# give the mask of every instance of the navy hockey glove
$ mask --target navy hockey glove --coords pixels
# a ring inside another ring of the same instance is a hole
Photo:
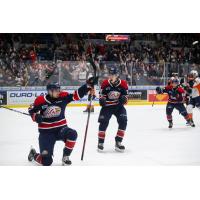
[[[156,90],[157,94],[161,94],[162,93],[162,89],[160,87],[156,87]]]
[[[188,83],[191,88],[193,87],[194,83],[193,79],[192,81],[191,79]]]
[[[97,97],[95,95],[89,94],[88,97],[88,101],[93,100]]]
[[[99,99],[99,102],[100,106],[104,107],[106,104],[106,98],[103,97]]]
[[[177,89],[173,89],[171,92],[172,97],[177,97],[177,96],[179,93]]]
[[[181,86],[184,82],[184,78],[181,78],[180,83]]]
[[[119,104],[123,105],[126,104],[128,99],[127,98],[125,95],[122,95],[119,99]]]
[[[189,88],[185,90],[188,92],[186,93],[191,94],[192,92],[192,90],[193,89]]]
[[[35,122],[39,123],[38,124],[42,123],[43,119],[41,115],[40,114],[36,114],[35,117]]]
[[[86,82],[89,87],[95,87],[93,86],[98,84],[98,77],[92,77],[90,78],[86,81]]]

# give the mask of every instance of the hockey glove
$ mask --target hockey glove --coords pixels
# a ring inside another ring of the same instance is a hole
[[[97,97],[96,96],[92,94],[89,94],[88,97],[88,101],[93,100]]]
[[[188,83],[191,88],[193,87],[194,83],[193,79],[192,81],[191,79]]]
[[[184,82],[184,78],[181,78],[180,83],[181,86]]]
[[[156,87],[156,90],[157,94],[161,94],[162,93],[162,89],[160,87]]]
[[[123,105],[126,104],[128,99],[127,98],[125,95],[122,95],[119,99],[119,104]]]
[[[192,93],[192,89],[190,88],[189,88],[186,90],[188,94],[191,94]]]
[[[97,85],[98,83],[98,77],[92,77],[90,78],[86,81],[86,82],[88,86],[88,87],[92,87],[93,89],[94,85]]]
[[[36,114],[35,117],[35,122],[39,123],[38,124],[42,123],[43,120],[42,115],[38,114]]]
[[[177,97],[177,96],[179,93],[177,89],[173,89],[171,92],[172,97]]]
[[[99,102],[100,106],[104,107],[106,104],[106,98],[103,97],[99,99]]]

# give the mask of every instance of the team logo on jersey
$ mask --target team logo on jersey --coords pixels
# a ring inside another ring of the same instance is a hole
[[[59,116],[61,112],[61,108],[57,106],[49,106],[44,112],[43,114],[44,118],[49,118],[58,117]]]
[[[120,92],[116,91],[112,91],[108,93],[108,98],[114,100],[118,99],[120,95]]]

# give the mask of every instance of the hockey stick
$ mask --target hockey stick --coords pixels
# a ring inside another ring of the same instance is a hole
[[[90,117],[91,111],[90,107],[91,108],[92,101],[92,97],[90,97],[90,100],[88,113],[86,126],[85,130],[84,139],[82,151],[81,158],[82,162],[83,161],[85,149],[87,135],[88,131]]]
[[[90,100],[88,113],[86,127],[85,129],[84,140],[83,144],[81,157],[81,161],[83,161],[85,149],[87,136],[89,124],[91,111],[90,107],[91,109],[92,100],[92,96],[91,94]],[[89,59],[89,61],[93,68],[94,72],[94,76],[96,79],[96,66],[93,60],[92,61],[92,57],[90,61]]]
[[[26,113],[13,109],[0,105],[0,108],[3,108],[14,112],[18,112],[17,113],[29,116],[31,116],[27,113]]]

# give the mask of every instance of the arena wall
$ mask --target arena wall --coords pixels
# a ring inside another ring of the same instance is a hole
[[[40,95],[45,95],[46,93],[45,88],[43,87],[33,87],[25,88],[11,87],[9,88],[0,88],[0,105],[5,105],[8,107],[27,107],[34,102],[35,98]],[[139,86],[132,86],[134,87],[129,87],[129,101],[128,105],[152,105],[153,100],[156,104],[166,104],[167,100],[167,95],[156,95],[155,90],[151,87],[153,86],[143,86],[137,87]],[[71,102],[68,106],[84,106],[88,104],[87,96],[85,96],[85,97],[78,101]],[[78,87],[70,86],[72,87],[68,86],[61,89],[66,90],[70,93],[72,93]],[[99,105],[98,101],[99,101],[98,95],[99,91],[98,87],[96,91],[97,95],[97,96],[94,100],[94,105],[97,106]]]

